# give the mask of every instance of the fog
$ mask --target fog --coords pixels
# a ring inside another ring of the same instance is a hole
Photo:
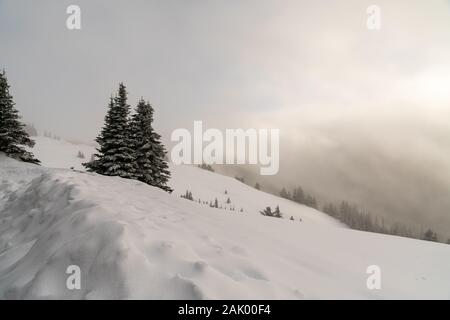
[[[446,110],[436,110],[425,113],[415,107],[396,107],[383,112],[360,112],[353,110],[345,112],[328,112],[325,118],[317,111],[292,113],[288,118],[293,120],[283,122],[285,135],[281,137],[280,173],[275,177],[259,176],[256,167],[247,166],[238,169],[232,166],[222,169],[226,174],[243,176],[250,185],[261,183],[263,189],[270,192],[279,192],[282,186],[291,189],[300,185],[308,192],[316,196],[322,205],[327,201],[338,202],[345,200],[350,201],[378,216],[384,218],[387,223],[399,222],[404,223],[417,232],[429,227],[439,231],[443,237],[448,236],[450,229],[450,199],[448,192],[450,185],[449,157],[450,153],[450,112]],[[272,123],[278,123],[280,115],[272,114]],[[301,135],[293,135],[292,132],[301,132]]]
[[[377,1],[382,17],[381,30],[368,30],[366,9],[373,1],[282,1],[269,0],[229,1],[48,1],[0,0],[0,68],[5,68],[17,106],[26,122],[34,123],[38,129],[51,131],[68,139],[91,143],[101,127],[108,100],[121,80],[128,86],[132,106],[142,96],[151,101],[156,111],[155,125],[170,149],[170,132],[179,127],[192,128],[193,120],[203,120],[205,126],[219,128],[279,128],[281,135],[281,169],[276,177],[256,177],[270,190],[300,184],[320,199],[353,201],[376,214],[424,228],[431,226],[446,237],[450,237],[450,93],[447,86],[450,82],[450,2],[442,0],[422,1]],[[69,31],[66,27],[66,6],[75,3],[81,7],[82,30]]]

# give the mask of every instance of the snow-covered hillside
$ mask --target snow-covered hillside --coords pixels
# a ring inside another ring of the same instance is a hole
[[[259,211],[268,206],[274,208],[278,205],[286,218],[293,216],[296,220],[311,221],[343,226],[329,216],[291,201],[257,190],[242,183],[233,178],[220,175],[192,166],[185,166],[169,165],[172,176],[169,184],[174,190],[174,195],[179,196],[184,195],[187,190],[191,191],[195,201],[207,202],[206,207],[217,198],[219,205],[228,212],[239,213],[252,213],[259,214]],[[72,143],[65,141],[40,136],[35,138],[36,144],[32,151],[44,166],[51,168],[61,168],[85,171],[82,163],[88,161],[96,151],[93,146]],[[86,158],[82,159],[77,157],[80,150]],[[231,203],[226,203],[229,197]],[[232,207],[235,211],[230,211]]]
[[[82,163],[89,161],[92,155],[96,152],[95,147],[88,145],[71,143],[64,140],[58,140],[51,138],[40,136],[36,137],[33,137],[36,143],[35,147],[31,150],[44,166],[52,168],[64,168],[69,169],[73,167],[76,170],[84,170]],[[84,158],[79,158],[78,155],[79,152],[83,153]]]
[[[389,298],[450,298],[450,245],[355,231],[343,227],[322,213],[253,189],[233,179],[188,166],[172,167],[175,191],[172,195],[138,182],[71,170],[64,167],[76,161],[77,146],[69,154],[75,157],[52,166],[66,169],[45,168],[20,163],[0,155],[0,298],[63,298],[68,299],[91,298],[210,299],[305,299],[350,298],[364,299]],[[237,211],[218,209],[180,198],[187,189],[191,190],[194,197],[208,202],[217,196],[223,205],[229,196]],[[66,268],[75,264],[81,268],[81,290],[68,290],[66,286]],[[266,205],[278,205],[286,215],[295,215],[296,221],[263,217],[256,212]],[[368,265],[378,265],[381,269],[381,290],[369,290],[366,286]],[[34,153],[46,164],[40,144],[41,137]],[[55,156],[59,150],[56,145],[48,147]],[[242,205],[244,212],[238,212]]]

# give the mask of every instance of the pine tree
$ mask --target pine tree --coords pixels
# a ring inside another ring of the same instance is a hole
[[[280,196],[283,198],[287,199],[291,199],[291,195],[290,194],[286,189],[286,188],[283,187],[280,193]]]
[[[88,170],[104,175],[113,176],[119,176],[125,178],[132,178],[135,171],[135,166],[133,160],[133,151],[130,145],[130,136],[128,119],[130,107],[127,103],[127,93],[126,88],[122,82],[119,86],[118,94],[114,99],[111,97],[107,113],[105,117],[105,124],[96,140],[99,145],[98,152],[95,156],[95,160],[87,163],[83,164]]]
[[[181,195],[181,199],[182,198],[189,200],[194,201],[194,199],[191,191],[187,190],[186,189],[185,195]],[[200,203],[200,198],[199,201]]]
[[[269,216],[272,217],[273,215],[271,208],[269,206],[264,209],[265,210],[260,211],[260,214],[265,216]]]
[[[299,187],[293,191],[293,201],[303,204],[305,204],[305,195],[303,189],[300,187]]]
[[[134,177],[139,180],[150,185],[160,188],[168,192],[172,192],[172,189],[167,185],[170,175],[166,158],[166,151],[164,145],[160,142],[161,136],[154,131],[152,126],[154,109],[150,104],[141,99],[136,107],[136,111],[132,118],[130,126],[131,133],[131,137],[134,153],[135,170]]]
[[[32,147],[34,146],[35,142],[31,140],[28,134],[25,130],[25,125],[20,122],[20,117],[14,103],[13,98],[9,91],[10,86],[8,84],[5,72],[3,71],[0,75],[0,152],[4,152],[7,156],[30,163],[38,164],[41,162],[35,158],[33,154],[25,149],[25,146]]]
[[[278,218],[282,218],[282,214],[281,214],[279,206],[277,204],[277,206],[273,214],[274,217]]]
[[[438,242],[438,238],[436,233],[431,229],[428,229],[424,234],[422,239],[427,241],[431,241]]]
[[[282,218],[282,215],[280,211],[279,206],[277,206],[275,210],[272,213],[271,207],[267,206],[265,210],[260,211],[260,214],[271,217]]]

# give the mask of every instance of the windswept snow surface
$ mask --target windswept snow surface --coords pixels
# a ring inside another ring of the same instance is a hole
[[[279,299],[392,299],[427,298],[450,299],[450,245],[356,231],[344,228],[320,212],[265,194],[231,179],[193,167],[173,167],[175,194],[171,194],[135,181],[64,169],[53,169],[20,163],[0,155],[0,299],[39,299],[43,298],[82,299]],[[245,207],[243,212],[213,208],[178,197],[187,189],[205,199],[223,194],[225,187],[231,200]],[[256,210],[275,201],[296,217],[295,221],[265,217],[258,214]],[[67,267],[75,264],[81,268],[81,290],[70,290],[66,287]],[[369,290],[365,284],[369,275],[365,272],[370,264],[381,267],[381,290]]]

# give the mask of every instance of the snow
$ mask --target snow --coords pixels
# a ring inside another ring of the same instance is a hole
[[[39,139],[35,152],[46,167],[24,164],[0,155],[0,298],[15,299],[113,299],[367,299],[450,299],[450,245],[349,230],[320,212],[251,188],[234,179],[189,166],[171,167],[175,191],[172,195],[136,181],[66,169],[74,165],[79,146],[60,141],[49,141]],[[237,211],[218,209],[180,198],[187,189],[206,201],[218,197],[222,205],[229,196]],[[381,290],[368,290],[366,268],[371,265],[381,266]],[[81,268],[81,290],[70,290],[66,287],[67,269],[72,264]],[[267,205],[278,205],[287,217],[294,214],[296,221],[261,216],[258,211]],[[41,155],[51,152],[46,158]],[[244,212],[238,212],[242,205]],[[41,140],[48,144],[40,145]]]
[[[71,143],[64,140],[58,140],[48,137],[38,136],[33,138],[36,143],[35,147],[30,150],[41,162],[44,165],[48,167],[69,169],[73,167],[76,170],[85,170],[81,163],[88,162],[93,154],[96,153],[95,147],[88,145]],[[85,158],[83,159],[77,157],[79,150],[84,154]]]
[[[300,219],[305,222],[317,223],[343,227],[344,226],[332,218],[316,210],[253,188],[233,178],[219,175],[209,171],[200,169],[194,166],[183,166],[171,165],[172,178],[169,185],[174,189],[174,193],[181,196],[188,190],[192,192],[194,201],[202,201],[213,202],[217,198],[220,206],[227,212],[232,212],[232,214],[245,214],[249,213],[260,214],[259,212],[269,206],[273,209],[278,205],[284,217],[289,219],[292,215],[298,224]],[[231,206],[235,208],[235,211],[230,211]],[[227,204],[228,197],[232,203]],[[242,207],[243,213],[239,212]]]
[[[254,213],[259,214],[259,211],[269,206],[273,208],[278,204],[285,218],[292,216],[297,220],[300,218],[321,223],[325,222],[334,225],[343,226],[335,220],[324,214],[296,203],[255,189],[242,183],[232,177],[221,176],[205,170],[201,170],[194,166],[178,166],[170,163],[170,169],[172,176],[169,184],[174,190],[174,195],[180,196],[185,194],[186,190],[192,191],[195,200],[201,199],[208,202],[213,201],[217,198],[220,206],[224,207],[229,213],[231,206],[235,208],[234,213],[240,213],[241,207],[244,213]],[[82,163],[88,161],[92,154],[96,153],[95,147],[82,144],[73,144],[63,140],[57,140],[50,138],[40,136],[34,137],[36,144],[32,151],[45,167],[73,169],[81,171],[85,171]],[[85,159],[77,158],[78,151],[82,151],[85,155]],[[231,201],[229,205],[226,202],[229,197]]]

